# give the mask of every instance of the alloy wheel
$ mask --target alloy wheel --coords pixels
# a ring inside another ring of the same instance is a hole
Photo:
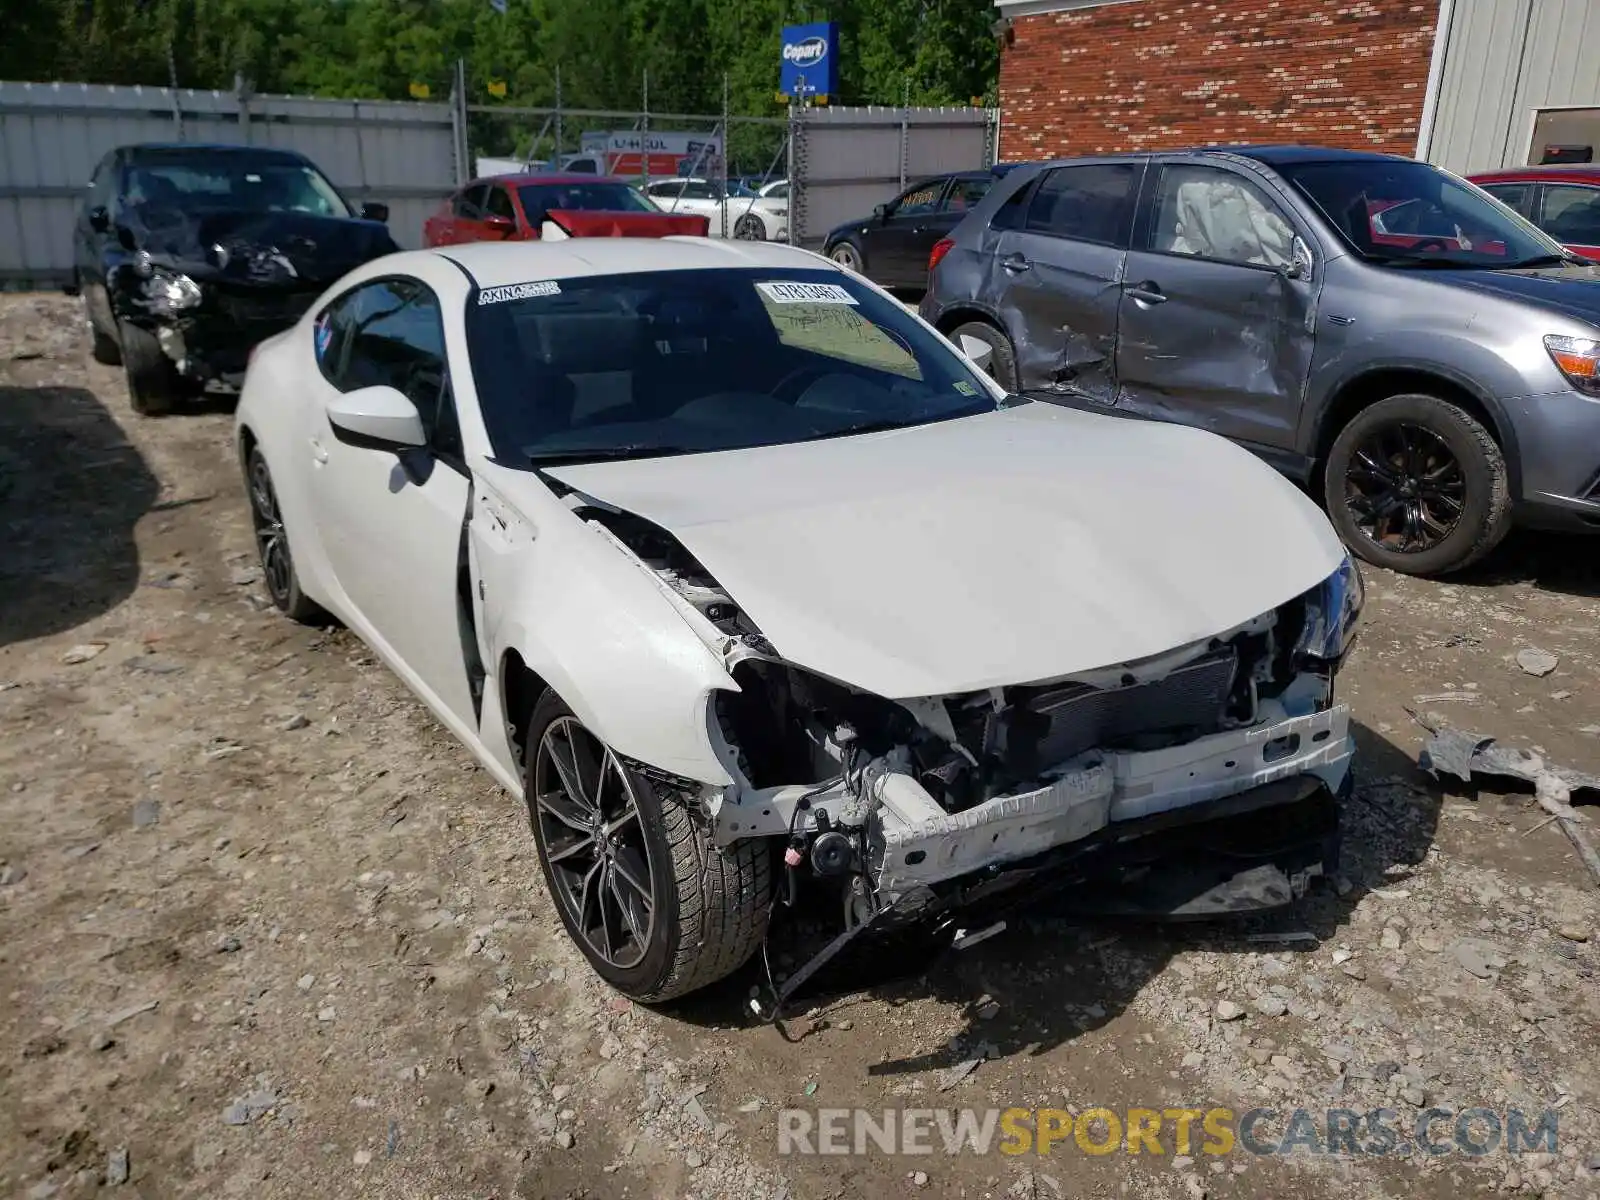
[[[1401,553],[1419,553],[1437,547],[1451,534],[1463,515],[1466,497],[1466,481],[1462,466],[1441,435],[1419,424],[1397,422],[1376,427],[1354,452],[1346,472],[1345,498],[1351,517],[1364,536],[1383,549]]]
[[[249,466],[249,489],[254,530],[265,580],[272,598],[281,609],[290,603],[293,582],[293,568],[287,540],[266,461],[258,450],[251,454]]]
[[[540,738],[533,769],[533,809],[556,897],[593,953],[616,968],[631,968],[644,958],[654,933],[657,909],[652,884],[652,866],[632,780],[618,758],[572,716],[562,716],[551,722]]]

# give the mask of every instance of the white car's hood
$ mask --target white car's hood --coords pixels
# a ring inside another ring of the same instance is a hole
[[[788,661],[890,699],[945,694],[1036,681],[1143,658],[1231,629],[1312,588],[1339,567],[1344,552],[1327,520],[1305,495],[1256,458],[1213,434],[1030,403],[984,415],[881,433],[729,452],[550,468],[546,473],[595,499],[642,516],[668,530],[705,566]]]

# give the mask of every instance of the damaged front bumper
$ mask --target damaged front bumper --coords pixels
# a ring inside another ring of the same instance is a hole
[[[946,813],[913,778],[885,773],[873,785],[881,797],[882,859],[878,887],[890,899],[917,886],[930,885],[1043,852],[1144,817],[1199,805],[1297,775],[1313,776],[1334,792],[1343,784],[1353,751],[1346,705],[1329,710],[1205,737],[1188,743],[1152,751],[1091,752],[1057,769],[1043,786],[993,799],[959,813]]]
[[[948,813],[899,762],[883,758],[867,766],[864,793],[874,806],[866,824],[878,901],[891,908],[920,896],[959,895],[967,886],[1020,872],[1012,882],[1034,873],[1033,862],[1065,851],[1071,856],[1176,825],[1193,826],[1217,815],[1298,801],[1307,790],[1337,797],[1346,793],[1354,748],[1348,706],[1292,716],[1279,713],[1250,727],[1216,733],[1185,743],[1148,751],[1089,751],[1050,771],[1038,785],[991,798],[969,809]],[[715,825],[721,841],[785,833],[795,821],[795,804],[838,821],[852,798],[842,782],[822,791],[784,787],[747,793],[739,804],[723,803]],[[1285,881],[1282,886],[1234,889],[1223,908],[1231,912],[1286,904],[1295,890]],[[1296,869],[1304,881],[1322,869],[1309,861]]]
[[[186,276],[158,269],[154,276],[144,277],[129,269],[122,274],[112,295],[117,318],[154,334],[161,349],[182,378],[213,390],[237,391],[242,385],[252,348],[295,324],[320,292],[313,287],[255,287],[207,282],[197,284]]]

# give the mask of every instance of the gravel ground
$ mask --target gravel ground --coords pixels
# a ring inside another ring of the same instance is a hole
[[[1369,571],[1369,617],[1342,686],[1360,722],[1361,755],[1338,885],[1264,924],[1153,929],[1040,915],[971,950],[797,1015],[783,1031],[751,1024],[742,1008],[755,971],[664,1012],[638,1008],[600,987],[562,935],[540,881],[525,816],[348,632],[289,625],[264,600],[223,409],[146,422],[131,415],[119,371],[92,364],[74,300],[8,295],[0,300],[0,1195],[36,1198],[111,1193],[147,1197],[838,1197],[862,1195],[1227,1197],[1600,1196],[1600,893],[1529,795],[1441,792],[1414,766],[1423,735],[1407,708],[1528,746],[1573,769],[1600,770],[1600,543],[1516,537],[1481,571],[1446,586]],[[1048,1155],[791,1157],[778,1154],[778,1108],[856,1107],[1212,1107],[1396,1109],[1406,1123],[1426,1107],[1555,1110],[1561,1128],[1555,1154],[1207,1156],[1144,1153],[1091,1156],[1068,1144]],[[1531,675],[1515,656],[1534,647],[1556,656],[1553,672]]]

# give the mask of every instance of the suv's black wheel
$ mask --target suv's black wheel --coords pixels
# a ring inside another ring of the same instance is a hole
[[[84,312],[91,336],[91,355],[95,361],[105,365],[115,366],[122,364],[121,350],[116,337],[102,330],[94,318],[92,306],[80,282],[80,294],[83,298]]]
[[[314,623],[326,616],[320,606],[305,596],[301,589],[269,469],[260,447],[252,447],[246,461],[246,481],[256,542],[267,590],[275,605],[293,620],[304,623]]]
[[[176,367],[162,350],[155,334],[126,322],[119,322],[121,355],[126,374],[131,406],[136,413],[147,416],[164,415],[171,412],[181,397],[181,380]]]
[[[565,928],[598,974],[618,990],[640,1002],[660,1002],[697,990],[736,971],[756,951],[764,937],[771,903],[772,863],[770,846],[763,841],[744,841],[719,850],[702,818],[689,801],[652,785],[591,734],[554,692],[546,691],[534,708],[529,727],[525,791],[540,863]]]
[[[987,369],[989,374],[1009,392],[1016,392],[1019,387],[1019,379],[1016,365],[1015,352],[1007,335],[993,326],[982,322],[969,322],[956,328],[948,334],[949,340],[959,348],[961,336],[966,335],[982,340],[991,347],[991,355]]]
[[[1459,570],[1479,560],[1496,546],[1512,525],[1508,475],[1503,453],[1482,423],[1464,408],[1440,398],[1420,393],[1391,396],[1359,412],[1334,440],[1325,468],[1325,500],[1330,517],[1345,543],[1365,560],[1406,574],[1429,575]]]

